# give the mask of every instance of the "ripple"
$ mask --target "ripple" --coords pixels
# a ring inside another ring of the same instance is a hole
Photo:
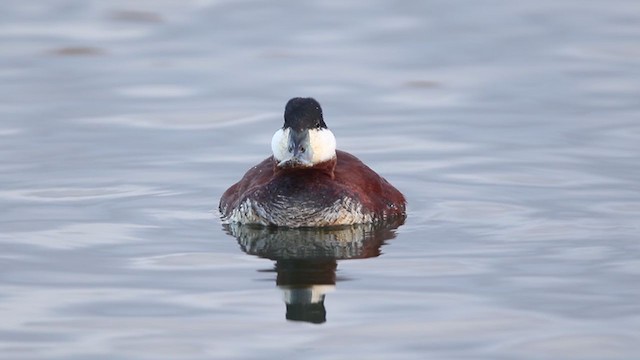
[[[63,311],[72,314],[77,314],[102,317],[125,317],[129,318],[136,317],[194,316],[203,314],[203,310],[194,307],[151,300],[143,301],[123,301],[99,301],[77,305],[77,304]]]
[[[477,259],[465,259],[438,254],[427,259],[423,258],[415,259],[407,258],[402,260],[402,267],[395,267],[396,262],[389,261],[390,266],[388,266],[383,269],[368,269],[370,275],[403,277],[406,279],[415,278],[476,275],[488,273],[492,272],[492,265],[483,260]]]
[[[126,27],[128,28],[110,26],[93,22],[81,23],[83,22],[63,23],[44,22],[40,23],[32,23],[8,24],[0,27],[0,34],[4,37],[44,37],[48,38],[55,37],[78,40],[89,41],[119,40],[140,38],[145,36],[151,32],[144,28],[140,28]]]
[[[622,184],[626,182],[611,178],[583,172],[564,169],[541,169],[531,168],[518,171],[512,171],[506,170],[498,172],[489,172],[489,171],[469,173],[450,173],[445,175],[448,179],[468,182],[469,183],[499,185],[529,186],[555,188],[562,188],[583,186],[606,183],[613,184]]]
[[[7,342],[29,343],[32,342],[36,343],[39,342],[52,342],[71,341],[72,337],[68,335],[60,334],[54,332],[30,331],[18,331],[12,330],[8,331],[0,330],[0,338]]]
[[[115,90],[120,94],[128,97],[137,98],[180,98],[192,96],[198,92],[196,90],[188,87],[166,84],[150,84],[148,85],[144,85],[125,87]]]
[[[169,196],[178,194],[178,193],[165,190],[134,185],[121,185],[119,186],[88,188],[59,187],[42,189],[20,189],[0,191],[0,198],[11,200],[20,200],[46,202],[56,202],[79,201],[114,199],[141,196]]]
[[[551,219],[541,219],[535,220],[529,219],[529,221],[510,228],[508,233],[510,238],[531,241],[556,241],[560,239],[587,239],[609,237],[616,231],[621,231],[618,227],[613,227],[606,222],[590,219],[584,222],[576,221],[567,221]]]
[[[109,17],[113,20],[118,21],[126,22],[143,23],[160,23],[164,21],[161,15],[157,13],[149,11],[127,10],[118,10],[112,12]]]
[[[23,132],[23,130],[22,129],[14,128],[6,128],[4,129],[0,129],[0,136],[10,136],[19,134]]]
[[[350,152],[361,154],[369,154],[396,152],[427,153],[440,152],[456,152],[473,150],[475,146],[468,143],[432,140],[425,141],[421,139],[411,139],[408,135],[400,136],[387,135],[385,136],[367,136],[364,138],[361,136],[354,137],[344,136],[340,137],[340,145],[344,144]]]
[[[612,269],[617,272],[639,276],[640,276],[640,260],[618,260],[608,266]]]
[[[597,211],[613,215],[636,215],[640,214],[640,201],[604,201],[606,202],[596,203],[590,207],[596,211]]]
[[[114,125],[130,127],[148,128],[178,130],[192,130],[215,129],[254,123],[267,119],[273,118],[275,114],[255,114],[251,115],[234,113],[176,113],[172,114],[160,113],[152,114],[131,114],[96,118],[80,119],[75,121],[87,124],[97,124]]]
[[[566,261],[603,261],[609,259],[613,253],[612,247],[600,246],[583,246],[579,247],[575,247],[557,249],[554,254],[547,256],[551,259],[558,259]]]
[[[557,52],[561,55],[576,60],[607,61],[619,61],[623,62],[640,57],[640,51],[634,43],[627,43],[623,42],[615,43],[605,42],[607,43],[592,43],[588,45],[579,45],[565,46]]]
[[[124,243],[140,240],[135,234],[138,230],[153,228],[153,226],[133,224],[105,223],[81,223],[65,225],[50,229],[37,231],[15,232],[5,232],[0,235],[0,241],[14,243],[34,245],[48,248],[61,249],[73,249],[101,245]]]
[[[221,254],[202,252],[204,253],[197,253],[179,253],[166,255],[143,257],[136,258],[131,261],[131,268],[157,270],[167,269],[180,270],[209,269],[228,269],[245,267],[248,263],[252,268],[256,259],[232,255]]]
[[[160,220],[210,220],[216,218],[218,214],[213,214],[210,212],[188,211],[184,210],[151,210],[153,211],[148,211],[149,215]]]
[[[578,359],[582,360],[595,359],[628,359],[630,349],[637,348],[638,338],[625,335],[607,334],[590,334],[566,334],[535,339],[519,342],[508,347],[519,353],[536,354],[535,358],[544,357],[542,358],[565,359]]]
[[[98,55],[102,55],[105,53],[102,49],[94,47],[86,46],[76,46],[74,47],[63,47],[51,50],[50,53],[55,55],[64,56],[81,56]]]
[[[496,202],[480,201],[442,201],[436,205],[435,213],[435,217],[441,219],[451,219],[477,222],[494,221],[499,218],[501,223],[507,221],[511,223],[517,220],[525,220],[529,215],[533,213],[533,209],[521,206]]]

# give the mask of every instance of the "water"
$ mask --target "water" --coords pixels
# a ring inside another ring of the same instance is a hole
[[[274,2],[176,1],[68,1],[39,2],[8,1],[0,5],[0,314],[0,352],[2,359],[225,359],[244,358],[563,359],[636,359],[640,350],[640,166],[640,39],[640,7],[636,1],[403,2],[369,1]],[[336,135],[340,148],[358,156],[403,191],[409,201],[408,221],[397,229],[362,229],[347,233],[299,234],[223,229],[215,211],[220,194],[250,167],[268,155],[270,137],[281,124],[284,104],[292,96],[315,96],[324,106],[326,122]],[[307,239],[298,247],[284,245],[297,238]]]

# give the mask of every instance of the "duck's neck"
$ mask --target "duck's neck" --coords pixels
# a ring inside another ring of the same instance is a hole
[[[310,167],[302,166],[279,166],[277,161],[274,157],[274,174],[296,172],[306,172],[323,173],[327,175],[333,179],[335,175],[334,174],[335,168],[337,164],[337,157],[334,157],[330,159],[316,164]]]

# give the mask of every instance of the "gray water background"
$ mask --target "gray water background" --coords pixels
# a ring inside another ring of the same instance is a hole
[[[640,349],[640,3],[636,1],[214,1],[25,1],[11,0],[0,3],[0,357],[4,359],[356,359],[639,359]],[[326,296],[327,321],[322,325],[286,320],[282,291],[276,287],[272,261],[243,253],[235,239],[223,232],[215,211],[220,194],[254,164],[269,155],[270,136],[281,124],[284,104],[292,96],[312,96],[319,100],[340,148],[355,154],[399,188],[409,200],[408,220],[373,258],[338,261],[336,289]]]

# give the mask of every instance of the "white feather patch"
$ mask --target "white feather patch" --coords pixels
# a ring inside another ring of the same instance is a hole
[[[312,154],[312,163],[317,164],[331,159],[336,156],[336,139],[332,132],[328,129],[311,129],[309,132],[309,136]]]
[[[275,132],[272,138],[271,145],[272,151],[274,156],[277,161],[281,161],[288,157],[289,152],[288,149],[288,144],[290,128],[286,129],[280,129]]]
[[[332,132],[328,129],[311,129],[309,132],[309,138],[311,157],[311,164],[317,164],[331,159],[336,156],[336,139]],[[278,162],[291,157],[289,150],[289,138],[290,128],[276,130],[272,138],[271,146],[274,157]]]

